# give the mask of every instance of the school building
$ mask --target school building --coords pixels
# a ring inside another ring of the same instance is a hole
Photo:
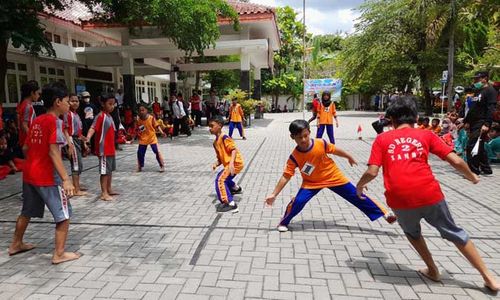
[[[194,63],[155,27],[146,26],[136,30],[131,34],[128,28],[119,24],[92,23],[90,11],[81,3],[74,1],[68,9],[53,14],[47,13],[39,15],[40,20],[46,27],[45,35],[51,42],[56,53],[56,58],[41,54],[37,57],[27,54],[21,49],[17,49],[9,45],[7,57],[8,69],[5,83],[7,95],[0,95],[5,99],[3,107],[15,107],[20,99],[20,85],[29,80],[36,80],[42,85],[54,81],[64,81],[72,92],[80,93],[85,90],[96,96],[104,92],[116,92],[120,87],[124,93],[124,102],[131,104],[139,101],[152,102],[155,96],[161,100],[168,95],[170,89],[182,91],[188,98],[195,85],[195,72],[200,71],[231,69],[240,69],[240,88],[250,92],[250,80],[254,80],[253,98],[260,99],[260,76],[261,70],[273,67],[273,52],[279,50],[280,42],[274,9],[265,6],[235,1],[228,1],[239,14],[241,30],[235,32],[229,20],[220,18],[219,25],[221,35],[214,48],[206,49],[204,56],[217,56],[238,55],[240,60],[236,62],[218,63]],[[177,79],[180,71],[183,75],[182,80]]]

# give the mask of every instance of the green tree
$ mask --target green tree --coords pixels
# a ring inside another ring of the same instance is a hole
[[[302,92],[302,56],[303,50],[302,43],[302,39],[305,29],[302,23],[297,20],[297,13],[291,7],[287,6],[277,9],[277,22],[280,33],[281,47],[279,51],[274,54],[274,70],[271,72],[263,72],[263,91],[272,95],[274,105],[276,105],[280,95],[290,95],[287,101],[291,99],[296,100],[300,99]]]
[[[226,1],[218,0],[132,0],[125,1],[114,0],[78,0],[83,3],[93,12],[96,21],[124,24],[132,29],[147,25],[158,27],[165,36],[169,38],[181,49],[189,55],[194,52],[203,53],[203,50],[213,45],[220,34],[217,21],[219,16],[229,18],[233,23],[236,30],[239,26],[238,15]],[[16,0],[16,1],[0,1],[0,84],[0,103],[4,101],[5,90],[4,85],[7,62],[7,48],[10,40],[15,48],[23,48],[26,52],[37,55],[43,52],[51,56],[55,56],[55,52],[51,44],[44,36],[44,28],[38,18],[38,13],[61,11],[71,6],[71,1],[57,0]]]

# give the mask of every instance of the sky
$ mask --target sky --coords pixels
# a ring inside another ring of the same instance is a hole
[[[359,12],[351,10],[364,2],[364,0],[306,0],[306,24],[308,31],[316,35],[323,34],[335,33],[339,31],[350,33],[354,30],[353,26],[356,18],[359,16]],[[298,18],[302,19],[303,1],[301,0],[250,0],[250,2],[275,7],[284,6],[288,5],[295,9],[299,14]]]

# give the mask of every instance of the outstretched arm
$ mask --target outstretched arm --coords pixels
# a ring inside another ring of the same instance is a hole
[[[445,158],[447,162],[451,165],[458,171],[463,174],[466,179],[470,181],[474,184],[476,184],[479,182],[479,178],[476,174],[472,172],[465,161],[458,156],[455,152],[450,152]]]
[[[282,176],[278,182],[274,190],[271,194],[266,197],[265,201],[268,206],[272,206],[275,201],[277,196],[287,184],[289,181],[291,179],[284,176]]]
[[[335,147],[333,154],[340,157],[346,158],[351,166],[357,165],[357,163],[355,160],[350,154],[343,150],[339,148]]]
[[[368,168],[362,176],[358,182],[356,186],[357,192],[358,197],[362,199],[364,198],[363,196],[363,192],[366,188],[366,185],[370,182],[377,177],[379,170],[379,166],[373,165],[369,165]]]
[[[313,112],[313,116],[308,120],[308,123],[310,123],[316,119],[317,117],[317,113]]]

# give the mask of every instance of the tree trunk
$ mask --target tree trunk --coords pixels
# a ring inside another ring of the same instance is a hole
[[[456,19],[455,12],[455,0],[451,0],[451,7],[450,30],[449,40],[448,55],[448,84],[447,91],[448,101],[447,110],[448,112],[452,110],[453,105],[452,100],[453,102],[454,90],[453,86],[454,84],[454,58],[455,46],[454,42],[455,30],[455,23]]]
[[[0,104],[7,102],[5,101],[6,93],[5,86],[7,67],[7,55],[8,41],[10,40],[1,39],[0,42]],[[11,101],[14,99],[10,99]]]

